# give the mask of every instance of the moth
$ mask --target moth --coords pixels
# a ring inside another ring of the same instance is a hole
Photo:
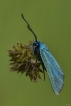
[[[52,88],[56,95],[57,94],[58,95],[62,89],[64,84],[64,74],[61,69],[58,63],[54,57],[50,52],[48,48],[45,44],[40,41],[37,40],[37,36],[36,35],[33,31],[29,24],[24,17],[22,13],[21,15],[22,17],[26,23],[28,28],[33,34],[35,38],[35,41],[33,43],[33,47],[34,55],[36,55],[37,60],[41,62],[41,63],[44,71],[45,69],[48,74]]]

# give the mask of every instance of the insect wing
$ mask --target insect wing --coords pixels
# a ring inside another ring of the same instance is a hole
[[[64,75],[59,65],[55,59],[49,51],[45,44],[44,44],[40,42],[40,54],[43,62],[46,70],[48,74],[52,87],[55,93],[58,95],[62,89],[64,84]]]

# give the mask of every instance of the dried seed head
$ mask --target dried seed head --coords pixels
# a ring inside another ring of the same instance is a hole
[[[25,72],[27,77],[28,76],[29,76],[31,81],[33,80],[34,81],[38,81],[36,80],[41,79],[39,72],[43,73],[43,72],[40,68],[41,63],[38,61],[36,63],[36,56],[34,55],[32,43],[29,45],[28,46],[24,45],[24,47],[21,43],[17,43],[17,47],[13,46],[13,50],[9,50],[9,52],[8,50],[9,56],[11,59],[10,58],[11,71],[17,71],[19,74],[19,72],[24,73]]]

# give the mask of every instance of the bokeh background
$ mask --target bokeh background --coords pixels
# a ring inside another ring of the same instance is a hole
[[[62,106],[71,105],[71,0],[1,0],[0,3],[0,106]],[[65,75],[64,86],[59,96],[55,95],[51,87],[50,81],[49,80],[47,72],[46,75],[46,79],[44,82],[43,78],[43,74],[41,74],[42,78],[42,80],[40,80],[36,83],[29,81],[31,80],[24,75],[26,74],[20,75],[22,74],[17,74],[14,72],[11,73],[10,70],[8,52],[8,50],[11,49],[13,44],[16,45],[17,42],[28,44],[30,40],[34,41],[34,37],[31,32],[27,30],[26,24],[21,17],[21,13],[23,13],[25,17],[30,24],[32,28],[36,34],[39,40],[45,43],[60,65]]]

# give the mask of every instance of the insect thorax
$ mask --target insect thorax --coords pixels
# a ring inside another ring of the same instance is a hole
[[[40,62],[41,59],[40,58],[40,42],[38,41],[34,41],[33,46],[34,56],[35,54],[37,58]]]
[[[38,61],[40,61],[42,65],[43,69],[45,69],[44,64],[41,57],[40,53],[40,49],[44,49],[45,48],[48,52],[48,49],[44,43],[38,41],[34,41],[33,45],[34,55],[36,55]]]

